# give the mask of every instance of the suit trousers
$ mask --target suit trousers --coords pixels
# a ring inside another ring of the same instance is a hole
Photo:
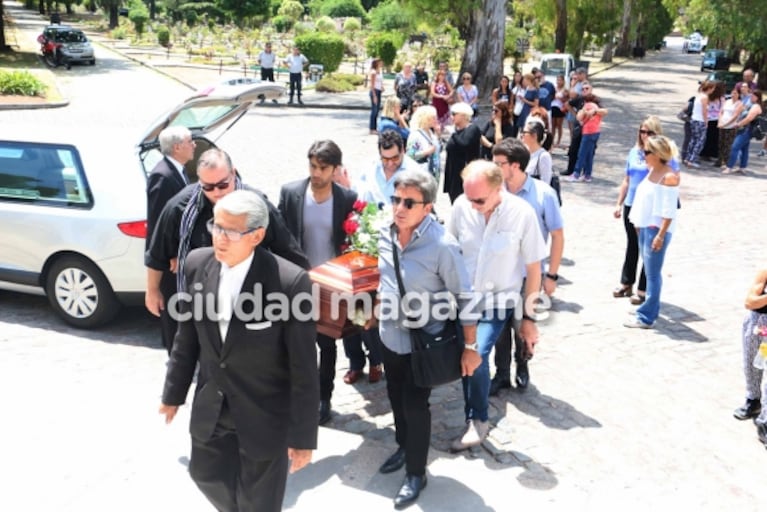
[[[161,311],[160,318],[162,343],[170,356],[172,348],[173,342],[178,326],[177,321],[171,317],[168,311],[168,304],[171,298],[177,291],[175,274],[168,272],[163,272],[160,283],[160,290],[163,297],[165,308]]]
[[[390,350],[382,344],[383,361],[386,374],[387,391],[393,413],[395,425],[395,438],[399,447],[405,450],[406,460],[406,474],[420,476],[424,475],[426,466],[431,433],[431,418],[429,402],[431,388],[422,388],[415,386],[411,367],[411,354],[398,354]]]
[[[517,323],[513,314],[507,320],[502,329],[495,343],[494,361],[496,368],[495,376],[499,378],[510,379],[512,356],[512,345],[514,345],[514,361],[520,361],[524,342],[518,334]]]
[[[319,362],[320,400],[330,401],[334,387],[334,380],[336,371],[337,351],[336,339],[317,333],[316,342],[320,349]]]
[[[252,458],[240,448],[238,438],[228,407],[225,402],[212,438],[205,442],[192,438],[192,447],[189,468],[190,476],[201,491],[219,512],[279,512],[282,508],[288,472],[287,446],[282,456],[275,459],[260,460]]]

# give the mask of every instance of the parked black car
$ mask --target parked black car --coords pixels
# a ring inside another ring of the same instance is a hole
[[[738,72],[724,71],[713,71],[706,76],[706,80],[714,81],[714,80],[723,82],[725,85],[725,91],[729,94],[734,87],[736,83],[742,80],[742,73]]]
[[[717,49],[706,50],[702,59],[701,67],[701,71],[710,70],[729,70],[730,65],[730,61],[725,50]]]

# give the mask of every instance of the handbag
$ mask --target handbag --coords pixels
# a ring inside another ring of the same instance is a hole
[[[461,378],[461,359],[464,349],[464,345],[457,320],[448,320],[440,333],[435,335],[429,333],[421,328],[410,328],[411,352],[410,364],[415,386],[423,388],[429,388],[452,382]],[[403,299],[406,294],[400,272],[399,259],[396,244],[392,238],[392,250],[396,276],[400,294]],[[415,319],[407,318],[412,321]]]
[[[559,177],[552,171],[552,176],[549,184],[556,193],[558,201],[560,206],[562,206],[561,191],[561,187]],[[532,178],[541,180],[540,172],[538,167],[540,159],[540,155],[536,161],[535,169],[536,173],[531,175]]]

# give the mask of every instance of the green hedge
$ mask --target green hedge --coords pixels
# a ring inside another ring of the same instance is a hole
[[[337,73],[333,75],[334,78],[348,82],[356,87],[357,86],[363,86],[365,78],[361,75],[350,74],[344,73]]]
[[[0,71],[0,94],[11,95],[38,96],[42,96],[47,88],[46,85],[26,70],[19,71]]]
[[[331,76],[326,76],[316,83],[315,88],[316,92],[331,92],[329,93],[348,92],[356,89],[355,85],[345,80],[341,79],[336,75]]]
[[[307,58],[311,64],[319,64],[323,65],[325,73],[331,73],[338,69],[343,58],[344,48],[344,42],[342,37],[334,34],[315,33],[302,34],[295,38],[295,43]]]
[[[397,54],[398,49],[401,45],[400,36],[392,33],[375,33],[368,37],[365,44],[368,55],[381,58],[386,68],[390,68],[394,62]]]

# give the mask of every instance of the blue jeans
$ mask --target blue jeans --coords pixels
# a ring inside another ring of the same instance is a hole
[[[382,91],[376,89],[374,92],[372,91],[369,92],[369,96],[371,101],[371,108],[369,124],[369,129],[372,131],[377,129],[377,122],[378,116],[381,106],[381,97]],[[374,93],[375,95],[375,104],[374,101]]]
[[[513,315],[514,309],[497,309],[486,311],[477,326],[477,340],[479,353],[482,359],[480,366],[474,371],[473,375],[462,379],[465,404],[465,414],[467,420],[476,419],[482,421],[488,421],[488,407],[490,382],[489,361],[489,355],[508,318]]]
[[[740,168],[742,169],[746,168],[748,164],[749,150],[751,135],[751,131],[750,126],[746,128],[738,131],[733,142],[731,150],[727,163],[727,168],[733,168],[740,157]]]
[[[645,271],[647,284],[645,301],[636,311],[637,318],[643,323],[650,325],[654,323],[659,314],[660,308],[660,296],[662,285],[662,268],[667,248],[672,238],[672,234],[667,232],[665,236],[663,245],[659,251],[653,251],[652,246],[652,242],[659,231],[659,227],[648,227],[639,229],[639,241],[640,249]]]
[[[597,142],[599,138],[600,133],[596,133],[592,134],[586,134],[582,135],[581,142],[574,171],[574,176],[579,177],[582,169],[585,177],[591,177],[593,166]]]

